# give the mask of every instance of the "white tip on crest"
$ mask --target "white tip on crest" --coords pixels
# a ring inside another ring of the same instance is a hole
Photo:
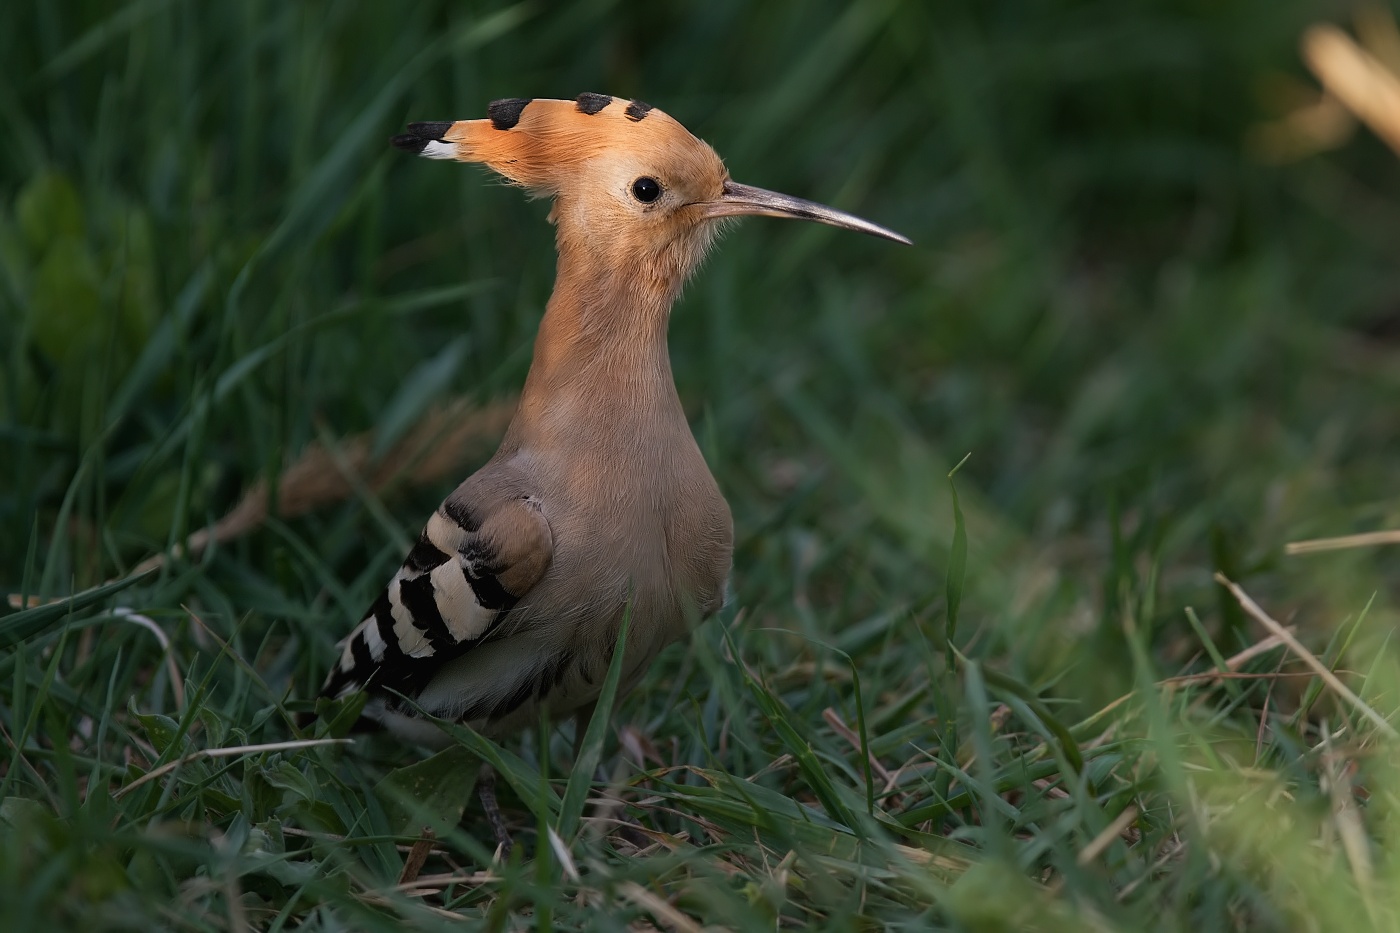
[[[448,160],[456,158],[456,143],[441,141],[430,141],[424,147],[420,154],[423,157],[433,159]]]

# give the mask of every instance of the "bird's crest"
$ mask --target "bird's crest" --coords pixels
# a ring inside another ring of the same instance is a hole
[[[572,100],[514,98],[492,101],[484,119],[409,124],[407,133],[392,138],[394,146],[430,158],[478,163],[537,193],[555,195],[567,192],[580,167],[603,159],[616,158],[670,165],[692,178],[711,177],[716,187],[724,181],[723,165],[711,149],[666,113],[640,101],[587,92]]]

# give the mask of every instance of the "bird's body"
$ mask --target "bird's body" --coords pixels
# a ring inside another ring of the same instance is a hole
[[[713,237],[717,217],[774,212],[899,237],[828,208],[732,183],[714,152],[670,117],[646,105],[588,94],[575,101],[497,101],[487,120],[415,125],[395,143],[428,156],[482,162],[523,186],[553,196],[559,266],[517,412],[496,455],[448,496],[387,588],[348,638],[322,692],[333,696],[368,690],[365,717],[418,744],[439,745],[442,734],[412,707],[498,735],[536,721],[542,706],[554,718],[586,709],[597,699],[625,614],[630,620],[621,688],[633,686],[659,651],[722,604],[733,550],[731,513],[690,432],[672,377],[666,335],[671,305]]]

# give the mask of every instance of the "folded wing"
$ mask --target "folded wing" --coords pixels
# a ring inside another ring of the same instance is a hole
[[[553,552],[552,534],[537,498],[528,495],[505,499],[489,506],[468,502],[454,494],[435,512],[402,565],[355,629],[340,644],[341,652],[321,691],[324,696],[341,697],[363,689],[395,706],[395,693],[415,697],[445,664],[485,642],[548,569]]]

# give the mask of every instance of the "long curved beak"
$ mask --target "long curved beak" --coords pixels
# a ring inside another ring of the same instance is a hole
[[[706,217],[715,218],[734,216],[757,215],[808,220],[864,233],[912,246],[909,239],[897,233],[855,216],[818,203],[752,186],[726,181],[720,198],[703,204]]]

